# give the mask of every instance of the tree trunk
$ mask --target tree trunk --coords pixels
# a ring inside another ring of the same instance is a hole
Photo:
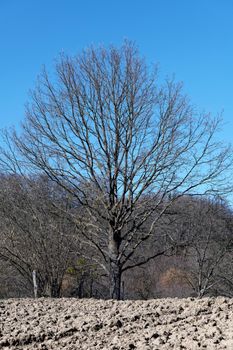
[[[52,298],[59,298],[61,293],[61,283],[58,282],[56,278],[54,280],[53,278],[50,288],[50,294]]]
[[[37,271],[33,270],[32,275],[33,279],[34,293],[34,297],[37,298],[38,294],[38,289],[36,276],[36,272]]]
[[[110,298],[120,300],[121,298],[121,276],[122,272],[120,267],[118,263],[115,261],[111,261],[110,264]]]
[[[79,299],[83,298],[83,293],[84,295],[83,291],[84,293],[84,287],[83,289],[84,285],[84,279],[82,275],[81,278],[79,282],[78,288],[77,295]]]
[[[110,298],[113,299],[120,300],[121,298],[121,279],[122,271],[120,263],[118,259],[121,240],[120,234],[119,233],[117,234],[113,234],[109,239],[109,246],[110,266],[109,273],[110,293]]]

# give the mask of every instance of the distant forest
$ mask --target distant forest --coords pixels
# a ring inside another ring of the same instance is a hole
[[[38,296],[63,297],[86,297],[109,298],[108,278],[107,274],[101,263],[101,257],[91,245],[87,243],[77,220],[83,210],[82,206],[74,200],[63,190],[45,176],[39,176],[26,179],[19,176],[1,176],[0,189],[1,240],[0,245],[0,298],[17,297],[33,297],[32,270],[36,271],[38,287]],[[199,199],[186,196],[178,200],[166,210],[162,218],[157,222],[155,230],[157,234],[149,239],[143,247],[139,249],[133,260],[136,264],[141,261],[141,256],[157,255],[154,259],[144,265],[125,272],[122,279],[121,298],[144,299],[162,297],[179,297],[213,295],[233,296],[233,213],[221,200]],[[107,237],[103,235],[98,238],[102,241],[102,246],[107,245]]]

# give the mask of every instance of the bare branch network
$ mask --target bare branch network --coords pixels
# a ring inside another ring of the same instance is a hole
[[[99,260],[110,274],[110,297],[120,298],[120,284],[122,272],[137,265],[141,265],[153,258],[168,251],[167,245],[150,256],[143,257],[138,261],[133,260],[135,254],[145,242],[157,234],[156,225],[174,200],[186,194],[198,194],[223,193],[229,190],[227,176],[231,163],[231,150],[215,140],[215,135],[221,123],[221,118],[213,118],[207,114],[198,115],[182,91],[182,85],[167,79],[162,86],[158,82],[157,71],[148,67],[133,44],[126,42],[119,48],[91,48],[72,58],[64,55],[59,58],[55,68],[55,78],[51,79],[48,73],[44,69],[35,88],[32,93],[21,135],[13,134],[14,142],[25,162],[35,169],[45,173],[78,201],[83,209],[82,215],[74,218],[75,222],[82,231],[86,242],[100,254]]]

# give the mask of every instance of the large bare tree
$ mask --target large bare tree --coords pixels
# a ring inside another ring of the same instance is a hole
[[[204,193],[224,189],[226,170],[230,164],[229,149],[216,142],[214,137],[221,121],[206,114],[199,115],[192,107],[187,97],[183,95],[181,84],[177,84],[172,80],[167,80],[161,86],[155,69],[148,67],[132,43],[124,43],[121,48],[91,48],[74,57],[61,56],[56,64],[55,73],[52,77],[44,70],[40,76],[37,86],[31,94],[31,99],[26,112],[26,118],[23,124],[23,133],[19,136],[15,135],[15,141],[21,153],[34,168],[41,170],[75,197],[83,207],[82,216],[75,219],[89,246],[96,249],[100,256],[98,260],[110,276],[110,298],[119,298],[122,272],[147,262],[156,256],[164,253],[166,247],[149,256],[134,260],[135,254],[145,241],[156,234],[156,224],[172,202],[183,194]]]

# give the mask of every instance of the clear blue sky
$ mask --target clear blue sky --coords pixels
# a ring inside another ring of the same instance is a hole
[[[224,109],[224,119],[226,123],[223,132],[223,137],[228,141],[233,141],[233,0],[97,0],[0,0],[0,128],[19,124],[24,116],[24,105],[28,99],[28,90],[33,87],[43,64],[51,68],[59,52],[63,51],[72,55],[90,44],[120,44],[125,38],[136,41],[142,54],[151,62],[159,62],[161,74],[165,76],[175,74],[177,80],[184,82],[185,89],[195,105],[214,114]]]

